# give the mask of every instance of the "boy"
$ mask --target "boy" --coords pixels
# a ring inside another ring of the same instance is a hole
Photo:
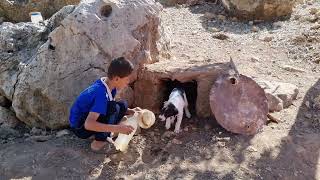
[[[77,137],[84,139],[94,136],[95,138],[91,144],[91,149],[97,152],[103,149],[103,147],[106,143],[107,137],[109,137],[111,132],[115,133],[130,134],[134,129],[130,126],[118,124],[125,114],[132,114],[136,111],[127,107],[127,103],[122,101],[118,102],[114,101],[117,90],[121,89],[127,86],[129,82],[129,77],[133,70],[133,66],[131,62],[122,57],[112,60],[109,66],[107,76],[97,80],[80,94],[75,101],[70,111],[70,115],[69,119],[71,128]]]

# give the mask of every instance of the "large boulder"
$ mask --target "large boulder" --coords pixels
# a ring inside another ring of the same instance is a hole
[[[223,5],[224,5],[229,12],[233,15],[243,19],[254,20],[256,19],[261,20],[271,20],[273,19],[291,14],[295,1],[293,0],[222,0]]]
[[[57,27],[61,25],[62,20],[64,20],[67,16],[73,12],[76,6],[74,5],[68,5],[66,6],[61,9],[56,13],[49,19],[46,22],[46,27],[48,28],[47,31],[52,31]]]
[[[64,127],[68,125],[69,109],[73,102],[80,92],[96,79],[107,74],[107,67],[112,59],[118,57],[123,56],[132,61],[136,69],[143,63],[147,63],[157,61],[159,53],[159,47],[157,41],[159,38],[159,13],[162,8],[160,4],[149,0],[131,0],[133,1],[122,0],[111,2],[106,2],[98,0],[86,0],[81,2],[71,14],[62,21],[60,26],[50,33],[48,41],[40,47],[36,56],[32,60],[24,69],[20,75],[15,91],[12,105],[18,118],[30,126],[47,127],[54,129]]]
[[[9,22],[6,22],[0,25],[0,95],[4,96],[12,102],[15,87],[17,82],[20,71],[30,61],[31,57],[35,55],[38,47],[42,45],[46,40],[48,34],[45,27],[31,23],[21,23],[13,24]]]
[[[51,17],[54,13],[58,11],[66,5],[74,5],[78,4],[80,0],[39,0],[35,1],[27,0],[1,0],[0,3],[0,16],[4,17],[7,21],[18,22],[25,22],[30,21],[30,18],[29,13],[33,11],[39,11],[46,19]]]
[[[129,107],[132,107],[134,104],[134,92],[132,88],[131,87],[127,87],[123,89],[118,92],[116,98],[117,101],[121,100],[125,100],[128,104]]]

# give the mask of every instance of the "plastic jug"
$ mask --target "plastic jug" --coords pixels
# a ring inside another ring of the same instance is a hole
[[[126,121],[121,122],[121,124],[128,125],[132,126],[134,129],[135,130],[128,135],[124,134],[119,134],[117,138],[114,142],[112,142],[117,150],[119,150],[122,152],[126,152],[130,141],[135,133],[138,127],[138,126],[147,129],[145,128],[150,128],[155,122],[155,117],[154,113],[148,110],[143,110],[140,112],[136,112],[133,116],[129,117]]]

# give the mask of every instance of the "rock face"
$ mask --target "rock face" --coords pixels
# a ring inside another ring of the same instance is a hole
[[[19,122],[17,118],[16,118],[14,113],[8,109],[4,108],[5,107],[0,107],[0,126],[3,127],[7,127],[12,128],[16,127],[16,126],[18,123]]]
[[[5,97],[0,95],[0,106],[5,107],[10,107],[11,105],[10,106],[10,101]]]
[[[60,128],[68,125],[69,109],[75,99],[83,89],[98,78],[106,75],[109,62],[114,58],[123,56],[132,61],[137,69],[143,63],[156,62],[159,54],[159,47],[157,43],[159,36],[158,25],[159,27],[159,19],[158,14],[162,8],[160,4],[153,1],[145,0],[138,0],[128,1],[122,0],[110,2],[87,0],[81,2],[71,14],[61,22],[61,26],[57,27],[54,31],[50,33],[48,41],[40,47],[36,55],[20,74],[18,82],[16,86],[12,105],[19,119],[29,125],[41,127]]]
[[[127,87],[121,90],[117,93],[116,100],[123,100],[127,101],[129,107],[132,107],[134,103],[134,92],[132,88],[131,87]]]
[[[67,16],[73,12],[76,6],[72,5],[67,5],[69,6],[66,6],[61,9],[56,13],[49,19],[48,19],[46,23],[48,24],[46,25],[48,29],[48,31],[52,31],[57,27],[61,25],[61,21],[67,17]]]
[[[158,2],[160,2],[165,5],[168,6],[173,6],[179,4],[194,5],[199,3],[203,0],[161,0]]]
[[[313,108],[320,110],[320,94],[314,98],[313,103]]]
[[[230,13],[231,14],[238,17],[239,18],[251,20],[257,19],[262,20],[270,20],[274,19],[278,17],[286,16],[291,14],[294,5],[294,1],[290,0],[222,0],[223,4]]]
[[[14,24],[6,22],[0,25],[0,95],[4,96],[12,102],[14,91],[20,71],[30,60],[32,56],[36,54],[38,47],[46,41],[47,34],[45,26],[39,26],[32,23],[20,23]]]
[[[30,21],[30,18],[29,13],[33,11],[37,11],[41,13],[44,18],[49,18],[55,13],[66,5],[74,5],[78,4],[80,0],[49,0],[51,1],[45,0],[35,0],[31,1],[27,0],[4,0],[0,1],[0,16],[4,17],[7,21],[18,22],[25,22]]]
[[[256,79],[256,81],[264,90],[266,94],[268,101],[268,105],[269,111],[273,112],[274,111],[280,111],[284,108],[287,108],[294,102],[292,101],[296,99],[299,92],[298,88],[294,85],[289,83],[277,82],[271,82],[269,81]]]

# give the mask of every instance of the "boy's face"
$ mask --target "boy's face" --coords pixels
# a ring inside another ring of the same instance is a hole
[[[130,77],[128,76],[123,78],[117,77],[114,78],[115,82],[115,85],[117,89],[121,89],[126,87],[126,85],[127,87],[130,81]]]

